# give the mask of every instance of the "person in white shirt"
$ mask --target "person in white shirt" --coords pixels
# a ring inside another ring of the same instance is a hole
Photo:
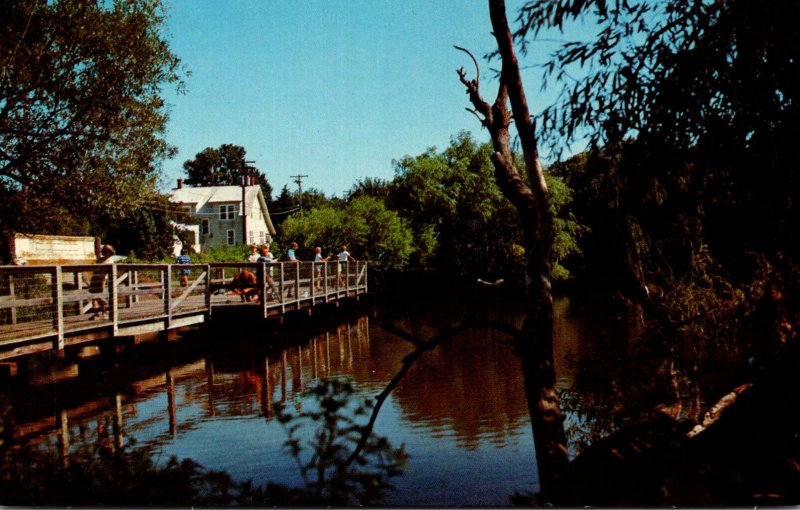
[[[250,247],[250,253],[247,258],[247,261],[252,263],[257,262],[257,261],[260,256],[256,244],[251,244]]]
[[[322,290],[322,263],[326,262],[330,260],[331,256],[325,257],[323,258],[321,254],[322,252],[321,247],[315,247],[315,256],[314,260],[315,264],[315,288],[318,290]]]
[[[260,255],[256,258],[255,262],[260,263],[272,264],[276,260],[273,254],[272,254],[268,245],[263,245],[260,249]],[[272,288],[274,287],[273,280],[273,268],[270,266],[267,273],[268,285],[269,288],[268,293],[268,299],[275,297]]]
[[[337,257],[340,262],[340,285],[343,286],[345,285],[346,271],[346,262],[356,260],[348,251],[346,245],[342,245],[341,250]]]

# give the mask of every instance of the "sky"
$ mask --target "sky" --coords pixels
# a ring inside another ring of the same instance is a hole
[[[164,163],[164,189],[175,187],[176,179],[185,177],[182,164],[207,147],[217,147],[226,143],[243,146],[256,167],[266,174],[276,196],[285,184],[296,190],[292,175],[305,175],[303,189],[315,188],[329,196],[341,196],[359,180],[369,177],[391,179],[394,175],[392,160],[420,154],[432,145],[443,150],[456,133],[468,129],[481,141],[489,140],[475,117],[464,109],[471,105],[455,71],[462,66],[472,75],[475,69],[469,57],[453,48],[453,44],[466,47],[479,57],[495,48],[486,2],[481,0],[170,0],[165,35],[185,70],[185,93],[179,94],[172,87],[164,90],[170,113],[166,136],[168,142],[179,150],[176,157]],[[488,63],[481,59],[481,83],[485,99],[492,102],[497,89]],[[532,79],[528,85],[532,111],[545,107],[547,98],[538,98],[539,83]]]

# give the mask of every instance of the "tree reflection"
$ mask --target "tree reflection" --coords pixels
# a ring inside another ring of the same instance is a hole
[[[306,486],[294,494],[292,503],[302,504],[333,505],[372,504],[382,502],[386,491],[391,488],[390,478],[402,474],[406,458],[404,448],[392,448],[388,440],[372,433],[356,420],[365,417],[373,407],[370,401],[355,402],[351,383],[336,379],[330,379],[319,382],[308,391],[315,396],[316,405],[314,409],[295,412],[284,406],[279,408],[278,418],[285,428],[289,437],[284,445],[297,463]],[[305,426],[315,427],[314,434],[304,434],[299,431]],[[303,437],[312,438],[304,442]]]
[[[381,503],[392,486],[389,479],[402,474],[406,456],[403,448],[393,448],[387,439],[367,432],[360,422],[372,407],[370,401],[356,402],[351,384],[335,379],[326,379],[312,386],[306,393],[313,398],[308,410],[294,411],[278,404],[277,416],[289,435],[285,447],[296,460],[305,483],[304,487],[290,487],[271,483],[255,488],[251,482],[236,483],[227,472],[208,470],[191,459],[178,460],[174,456],[161,466],[154,460],[152,449],[137,447],[132,439],[122,442],[120,413],[98,419],[94,428],[81,424],[77,430],[69,428],[64,417],[64,434],[59,436],[57,445],[50,442],[15,444],[9,440],[13,435],[6,426],[8,419],[8,406],[1,403],[0,430],[0,503],[5,505],[48,506],[227,506],[233,505],[262,506],[290,505],[295,506],[368,505]],[[356,456],[348,460],[353,447],[364,438],[364,443]],[[299,434],[307,426],[314,429],[313,433]]]

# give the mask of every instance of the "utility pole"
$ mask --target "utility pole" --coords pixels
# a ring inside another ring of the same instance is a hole
[[[248,177],[245,175],[241,175],[240,178],[241,187],[242,215],[243,244],[247,246],[247,226],[246,203],[246,190]]]
[[[308,175],[303,175],[299,174],[297,175],[290,175],[298,186],[299,201],[299,205],[301,213],[303,212],[302,197],[302,179],[308,177]]]

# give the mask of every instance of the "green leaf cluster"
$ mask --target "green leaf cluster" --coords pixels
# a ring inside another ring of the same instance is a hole
[[[218,148],[209,147],[196,154],[195,158],[184,162],[183,167],[187,175],[186,184],[194,186],[207,186],[240,185],[242,177],[253,177],[256,184],[260,185],[266,201],[271,200],[272,188],[267,179],[265,174],[252,165],[246,158],[246,150],[242,146],[230,144],[223,144]]]
[[[397,212],[389,210],[383,202],[370,196],[361,196],[341,205],[331,203],[317,207],[306,213],[290,217],[282,225],[282,244],[287,245],[292,240],[309,249],[318,246],[322,248],[323,256],[334,255],[339,252],[342,245],[346,245],[356,259],[369,261],[373,269],[380,270],[390,270],[401,269],[405,267],[414,249],[411,230],[407,222]]]
[[[395,162],[396,177],[389,185],[387,202],[403,216],[410,219],[418,249],[417,257],[414,261],[419,267],[434,268],[462,275],[504,275],[510,273],[521,273],[524,262],[523,236],[516,211],[497,186],[494,177],[494,167],[491,161],[492,147],[489,143],[479,144],[469,133],[463,132],[455,136],[444,151],[438,152],[432,148],[417,157],[407,157]],[[577,240],[585,230],[567,210],[573,196],[563,180],[546,175],[551,202],[556,219],[555,226],[556,230],[553,278],[561,280],[570,276],[562,263],[567,259],[580,254]]]
[[[163,137],[168,113],[160,92],[165,84],[180,85],[179,62],[163,37],[164,10],[159,0],[115,0],[101,3],[95,0],[56,1],[36,0],[28,2],[2,2],[0,15],[0,187],[4,202],[0,209],[0,228],[3,232],[72,233],[94,232],[97,218],[125,219],[155,199],[159,165],[172,151]]]

